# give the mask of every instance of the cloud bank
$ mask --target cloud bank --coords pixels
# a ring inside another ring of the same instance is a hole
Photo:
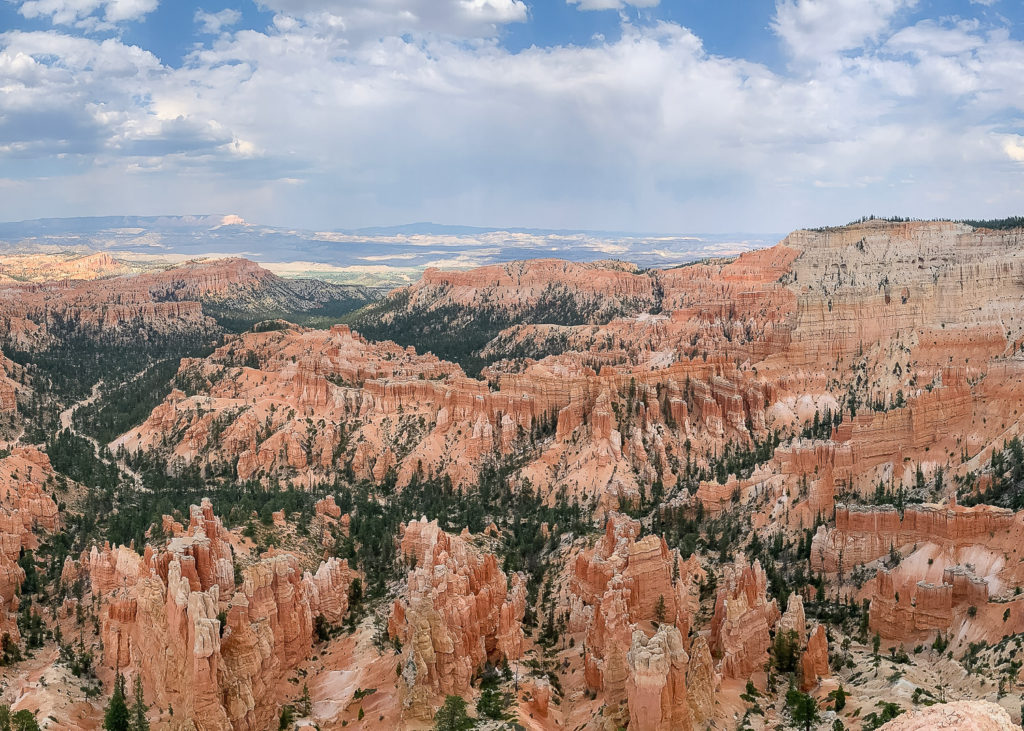
[[[113,34],[101,38],[70,26],[137,20],[153,10],[156,0],[29,0],[19,6],[24,17],[47,16],[55,26],[44,31],[12,30],[0,35],[0,219],[82,214],[235,211],[252,220],[325,228],[430,219],[467,223],[664,231],[784,230],[797,225],[844,222],[862,214],[985,216],[1019,212],[1023,181],[1024,46],[1004,23],[967,16],[907,20],[916,0],[778,0],[770,30],[788,59],[781,68],[708,53],[700,37],[678,22],[622,18],[618,39],[508,50],[502,39],[510,27],[531,22],[531,8],[521,0],[261,0],[270,24],[256,29],[239,27],[236,14],[196,11],[196,46],[177,67]],[[578,9],[621,9],[617,0],[578,0]]]

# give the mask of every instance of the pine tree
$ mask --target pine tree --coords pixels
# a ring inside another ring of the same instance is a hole
[[[303,683],[303,692],[300,700],[297,705],[300,715],[306,717],[310,715],[312,710],[312,702],[311,697],[307,683]]]
[[[130,715],[132,727],[132,731],[149,731],[150,727],[146,714],[148,710],[148,706],[144,703],[144,693],[140,675],[136,673],[133,686],[133,703],[130,710]]]
[[[434,731],[465,731],[474,725],[473,719],[468,716],[465,700],[459,696],[453,695],[447,695],[444,703],[434,716]]]
[[[124,678],[119,673],[116,677],[113,694],[105,711],[103,727],[106,731],[131,731],[130,715],[125,696],[124,687]]]
[[[666,613],[666,606],[664,596],[660,594],[655,610],[655,619],[659,625],[665,623]]]
[[[40,727],[35,717],[32,712],[26,709],[23,709],[18,711],[11,716],[10,727],[11,731],[40,731]]]

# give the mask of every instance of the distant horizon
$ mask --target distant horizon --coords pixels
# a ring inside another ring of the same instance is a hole
[[[116,206],[130,211],[221,209],[272,226],[311,230],[362,229],[393,221],[455,221],[484,228],[499,221],[530,229],[615,232],[668,231],[788,231],[849,221],[870,211],[898,211],[909,217],[996,218],[1024,199],[1024,102],[1018,83],[1024,72],[1024,4],[1010,0],[710,0],[343,0],[7,0],[0,7],[0,220],[95,216]]]
[[[458,229],[467,232],[510,232],[546,234],[582,234],[644,237],[757,235],[781,235],[808,227],[798,227],[787,232],[744,230],[703,231],[693,230],[662,231],[589,229],[585,228],[549,228],[529,226],[480,225],[422,220],[388,224],[380,224],[356,227],[342,226],[323,228],[300,225],[281,225],[246,219],[241,223],[223,223],[219,226],[239,225],[254,226],[296,231],[353,234],[365,234],[387,232],[399,233],[401,229],[436,228],[435,233],[458,235]],[[37,223],[83,221],[100,221],[110,219],[168,220],[179,219],[205,219],[235,216],[239,214],[217,212],[213,213],[109,214],[79,216],[45,216],[23,219],[0,220],[0,226],[13,226]]]
[[[785,231],[752,230],[723,230],[717,231],[685,230],[620,230],[577,228],[550,228],[514,225],[484,225],[442,222],[426,220],[355,227],[343,226],[320,228],[301,225],[281,225],[245,219],[220,223],[217,227],[235,225],[254,226],[291,231],[316,232],[356,235],[394,235],[401,234],[416,235],[426,230],[433,234],[456,235],[470,235],[474,233],[498,233],[502,232],[534,234],[561,235],[579,234],[628,237],[646,237],[774,235],[784,236],[795,231],[828,228],[838,228],[872,220],[891,221],[974,223],[985,221],[1007,221],[1024,218],[1014,214],[989,218],[966,217],[958,218],[946,216],[914,217],[869,214],[848,221],[798,226]],[[84,216],[47,216],[26,219],[0,220],[0,227],[76,221],[100,221],[112,219],[164,220],[187,219],[241,218],[237,213],[209,213],[117,214],[107,214]]]

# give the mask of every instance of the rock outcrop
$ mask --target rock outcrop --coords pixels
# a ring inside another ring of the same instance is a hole
[[[585,632],[584,677],[589,688],[602,692],[609,713],[615,714],[620,704],[627,703],[629,717],[642,728],[690,728],[694,715],[705,717],[712,709],[718,680],[705,642],[699,639],[693,664],[686,652],[692,615],[696,610],[696,587],[705,575],[695,561],[681,562],[677,553],[668,549],[663,539],[650,535],[640,538],[641,524],[615,512],[607,517],[605,533],[594,548],[577,555],[570,578],[570,631]],[[674,582],[672,577],[677,566],[680,574]]]
[[[846,573],[856,566],[868,563],[911,544],[933,542],[954,547],[987,542],[993,533],[1006,534],[1013,530],[1018,521],[1011,510],[983,505],[968,508],[954,504],[947,505],[924,504],[907,506],[902,516],[894,506],[837,506],[835,527],[820,526],[814,538],[811,553],[811,565],[814,570],[834,573],[840,569],[840,556]]]
[[[1013,723],[1008,713],[1001,707],[989,701],[958,701],[950,703],[939,704],[906,713],[880,727],[882,731],[929,731],[933,729],[957,729],[957,731],[1013,731],[1019,727]]]
[[[526,605],[525,578],[518,573],[509,578],[499,569],[494,555],[474,547],[468,537],[448,535],[435,522],[424,519],[406,524],[401,543],[401,554],[416,563],[409,573],[405,601],[396,600],[389,623],[389,633],[401,640],[405,649],[402,662],[403,700],[404,714],[407,718],[429,720],[446,695],[468,693],[473,675],[488,662],[495,664],[522,656],[524,639],[521,624]]]
[[[808,640],[806,648],[801,656],[801,690],[806,691],[811,690],[817,686],[821,678],[830,677],[828,650],[828,644],[825,630],[823,625],[818,625]]]
[[[301,573],[297,559],[288,554],[274,554],[243,570],[240,585],[236,585],[230,543],[208,500],[200,506],[192,506],[189,526],[184,527],[165,520],[174,532],[163,549],[147,548],[144,557],[126,548],[94,548],[82,557],[79,568],[90,577],[93,596],[99,601],[104,665],[110,669],[141,676],[147,699],[161,707],[173,707],[176,717],[190,721],[199,731],[254,731],[267,727],[276,717],[281,696],[277,689],[288,675],[311,652],[314,616],[322,613],[330,622],[339,620],[347,607],[348,583],[353,575],[344,561],[330,560],[313,575]],[[76,568],[66,565],[65,574],[75,574]]]
[[[767,660],[771,640],[770,631],[781,617],[775,600],[767,600],[767,579],[759,562],[755,561],[753,565],[734,565],[727,570],[724,582],[717,595],[711,629],[711,648],[720,659],[720,673],[728,678],[747,678]]]
[[[630,717],[629,727],[644,731],[667,731],[693,728],[692,718],[686,684],[686,676],[689,660],[678,629],[668,624],[660,626],[653,636],[649,637],[643,630],[634,630],[628,657],[630,671],[627,694]]]

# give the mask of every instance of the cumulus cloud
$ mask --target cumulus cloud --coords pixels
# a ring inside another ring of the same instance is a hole
[[[747,60],[708,54],[700,38],[676,23],[624,24],[615,41],[509,51],[491,36],[496,8],[515,9],[516,3],[450,3],[266,0],[277,17],[268,29],[222,30],[175,68],[124,42],[74,37],[60,32],[0,34],[0,163],[7,169],[24,161],[26,183],[5,193],[3,204],[23,217],[107,210],[114,199],[132,211],[235,210],[250,220],[331,228],[413,220],[438,220],[488,224],[652,230],[783,230],[796,225],[842,222],[866,213],[966,217],[1002,215],[1020,203],[1024,143],[1014,125],[1024,109],[1024,45],[1003,29],[963,21],[925,22],[898,29],[895,0],[870,23],[817,51],[823,61],[780,72]],[[460,35],[436,32],[444,18],[462,18]],[[819,22],[806,15],[799,22],[780,12],[787,28],[809,28]],[[391,11],[416,7],[427,14],[402,20]],[[809,2],[784,1],[796,13]]]
[[[228,8],[215,13],[209,13],[198,8],[193,19],[199,26],[201,32],[214,35],[220,33],[222,29],[235,25],[241,19],[241,13],[237,10]]]
[[[124,21],[138,20],[158,8],[158,0],[26,0],[19,5],[19,12],[26,18],[48,18],[52,23],[62,25],[75,25],[87,28],[95,28],[107,26]]]
[[[565,0],[569,4],[573,4],[578,5],[578,10],[621,10],[628,6],[639,7],[654,7],[660,5],[660,0]]]
[[[891,26],[893,18],[900,12],[916,5],[918,0],[777,0],[773,27],[796,58],[818,60],[841,52],[861,48],[865,43],[878,40]]]
[[[383,2],[376,0],[256,0],[260,6],[284,16],[278,20],[278,27],[296,28],[289,19],[299,20],[309,26],[347,37],[351,41],[410,33],[432,33],[456,37],[485,37],[493,35],[505,24],[527,21],[528,9],[524,0],[390,0]]]

